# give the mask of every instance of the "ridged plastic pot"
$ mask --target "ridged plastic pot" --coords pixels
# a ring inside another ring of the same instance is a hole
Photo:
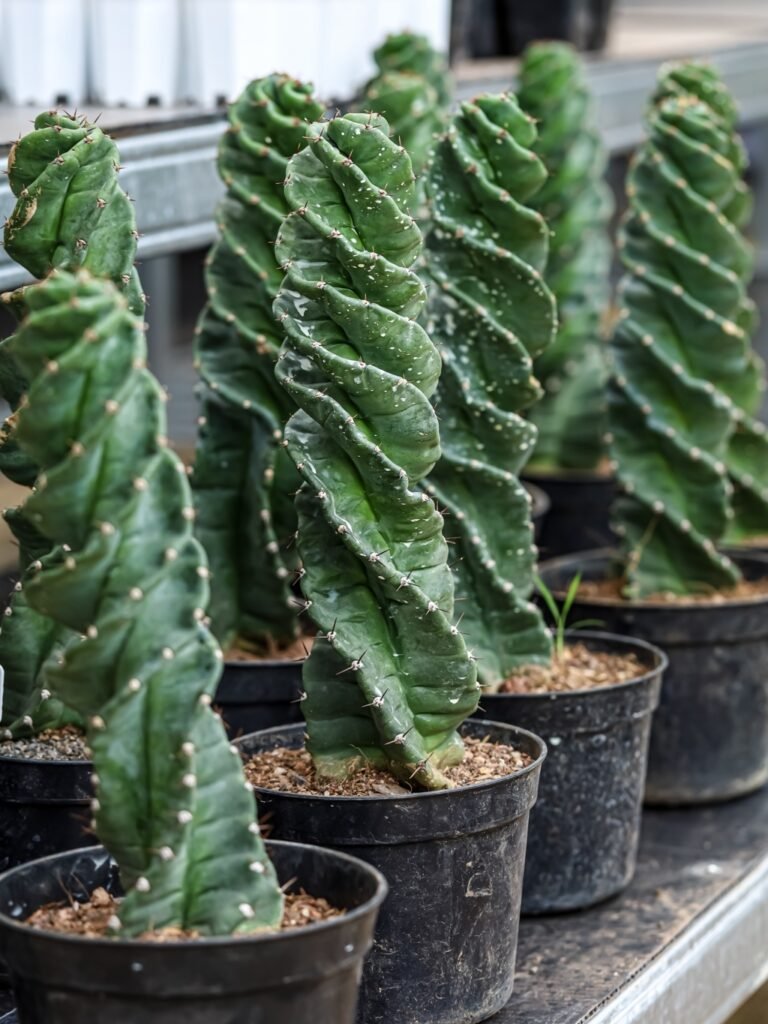
[[[54,853],[87,845],[90,818],[89,807],[92,791],[90,779],[92,768],[88,761],[45,761],[0,756],[0,872],[19,864]]]
[[[768,594],[755,598],[716,603],[677,604],[577,598],[571,612],[572,619],[599,619],[606,630],[645,640],[663,649],[669,658],[660,703],[654,717],[650,743],[645,802],[658,805],[686,805],[728,800],[753,792],[768,782]],[[599,580],[615,575],[618,557],[605,549],[553,560],[540,566],[541,578],[554,594],[562,593],[578,571],[584,580]],[[747,579],[768,578],[768,557],[736,554],[735,559]]]
[[[551,505],[550,499],[544,490],[530,482],[526,482],[525,486],[532,499],[531,511],[531,515],[534,531],[534,538],[538,544],[542,535],[545,519],[549,512]]]
[[[257,789],[258,803],[276,838],[315,843],[357,855],[380,870],[390,884],[390,894],[380,916],[374,946],[363,973],[358,1024],[470,1024],[484,1020],[503,1007],[512,993],[529,810],[535,801],[541,765],[547,752],[541,739],[523,730],[495,722],[466,722],[463,733],[514,746],[534,758],[529,767],[501,779],[451,790],[402,795],[363,797],[322,797]],[[275,729],[244,738],[238,743],[244,755],[281,746],[302,746],[304,729],[297,726]]]
[[[234,660],[226,662],[215,696],[215,704],[220,712],[228,734],[232,738],[281,725],[302,722],[301,702],[303,661],[262,659],[250,661]]]
[[[609,522],[610,507],[616,494],[615,480],[611,477],[587,471],[566,471],[546,473],[525,469],[525,486],[533,484],[546,494],[550,502],[550,508],[542,523],[542,529],[537,541],[542,558],[550,558],[612,544],[616,541]]]
[[[522,905],[523,914],[551,913],[585,908],[621,892],[632,879],[636,865],[651,719],[658,702],[666,656],[657,648],[645,642],[603,633],[581,631],[567,634],[572,642],[583,643],[590,651],[636,656],[645,670],[631,681],[594,689],[536,694],[485,694],[481,700],[483,713],[493,720],[518,725],[543,737],[549,753],[541,773],[538,798],[530,817]]]
[[[35,929],[18,922],[41,905],[70,898],[86,899],[97,885],[117,894],[119,886],[116,867],[102,847],[60,854],[24,865],[0,877],[0,954],[6,958],[11,974],[20,1020],[25,1024],[230,1024],[353,1024],[362,961],[371,943],[377,910],[386,894],[386,883],[378,873],[359,860],[315,847],[269,842],[269,851],[282,882],[296,878],[296,885],[348,911],[335,919],[280,933],[162,943],[134,940],[84,938]]]

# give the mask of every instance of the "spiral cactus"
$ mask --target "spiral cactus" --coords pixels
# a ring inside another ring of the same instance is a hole
[[[44,277],[52,270],[85,268],[98,275],[111,278],[124,293],[134,313],[141,314],[145,303],[134,264],[138,237],[132,205],[118,184],[119,154],[115,144],[101,129],[85,120],[49,112],[36,117],[34,130],[16,142],[8,159],[9,183],[18,201],[5,226],[5,247],[10,256],[36,277]],[[23,577],[13,596],[0,636],[0,662],[6,671],[2,706],[2,735],[9,739],[79,720],[52,695],[42,679],[43,666],[66,640],[67,631],[27,605]],[[16,412],[7,419],[0,436],[0,470],[15,481],[32,487],[39,468],[15,442]],[[15,342],[13,337],[0,342],[0,394],[15,410],[23,400],[28,382],[13,356]],[[4,516],[20,547],[20,565],[24,569],[48,551],[49,545],[26,519],[23,511],[7,510]],[[24,314],[28,285],[2,296],[2,300],[18,317]]]
[[[438,422],[429,401],[440,375],[440,355],[415,319],[425,303],[424,289],[412,268],[421,248],[421,235],[407,211],[413,195],[412,168],[405,150],[387,138],[387,122],[373,115],[352,114],[309,129],[310,145],[290,161],[285,194],[293,210],[278,235],[277,252],[286,273],[274,310],[287,336],[277,366],[278,378],[300,407],[286,428],[286,444],[304,480],[297,498],[304,595],[320,633],[303,670],[309,747],[319,773],[344,777],[363,759],[390,769],[396,776],[430,789],[447,785],[443,767],[461,760],[464,752],[456,728],[477,703],[476,671],[453,617],[453,587],[440,515],[418,483],[439,457]]]
[[[54,268],[74,270],[81,267],[113,280],[126,293],[133,311],[141,315],[145,302],[134,264],[138,236],[132,205],[118,183],[119,153],[113,141],[96,125],[52,111],[42,113],[35,118],[34,130],[18,140],[10,151],[7,168],[10,187],[17,201],[4,227],[5,252],[37,279],[43,278]],[[13,438],[14,417],[9,418],[0,436],[0,471],[15,481],[29,487],[35,482],[36,468],[19,453]],[[15,410],[26,389],[26,382],[9,355],[8,339],[0,343],[0,394]],[[2,300],[17,317],[24,314],[26,286],[2,295]]]
[[[552,339],[556,326],[555,300],[542,279],[548,248],[548,228],[541,214],[526,205],[544,182],[547,172],[532,150],[537,130],[512,95],[496,95],[465,102],[436,149],[426,184],[433,226],[427,238],[427,271],[437,287],[431,310],[434,336],[441,349],[444,366],[436,399],[444,455],[429,477],[428,488],[449,512],[450,531],[454,536],[454,576],[464,635],[478,654],[479,677],[483,686],[495,688],[516,665],[550,661],[551,643],[539,612],[530,602],[536,556],[528,495],[518,478],[536,442],[536,428],[520,414],[541,395],[532,362]]]
[[[282,189],[288,158],[305,144],[306,124],[323,113],[308,87],[281,74],[252,82],[229,110],[230,124],[219,149],[219,170],[228,192],[218,211],[220,237],[205,263],[209,300],[197,328],[196,353],[203,385],[202,411],[193,484],[198,515],[197,535],[209,555],[213,575],[210,613],[213,631],[222,644],[261,649],[268,642],[290,642],[297,632],[297,610],[289,588],[295,569],[295,549],[287,546],[296,528],[293,494],[301,483],[290,460],[278,443],[284,425],[295,407],[274,378],[274,366],[282,337],[272,315],[272,303],[282,277],[273,248],[279,226],[288,209]]]
[[[46,670],[52,689],[85,719],[96,774],[95,831],[118,862],[126,892],[115,927],[127,938],[164,926],[191,929],[206,935],[250,931],[279,923],[282,899],[253,820],[253,797],[245,784],[239,759],[209,705],[220,670],[220,651],[204,624],[208,572],[203,551],[192,535],[191,497],[183,465],[166,446],[163,392],[147,369],[143,327],[113,285],[80,273],[58,272],[25,295],[29,314],[14,338],[12,351],[31,383],[17,429],[20,446],[43,468],[37,488],[25,503],[24,514],[54,546],[24,589],[31,606],[72,631],[57,663]]]
[[[733,544],[768,539],[768,432],[764,424],[754,418],[763,398],[766,386],[765,369],[755,353],[751,351],[746,365],[744,385],[734,396],[735,428],[730,438],[725,459],[734,488],[732,503],[733,515],[725,538]],[[708,105],[731,139],[731,152],[728,157],[741,174],[745,172],[747,161],[746,153],[736,132],[738,113],[735,103],[716,70],[706,65],[695,63],[684,63],[662,67],[654,100],[658,103],[667,97],[692,95]],[[738,227],[743,228],[749,220],[753,206],[751,192],[743,179],[735,183],[732,199],[722,207],[722,213]],[[749,335],[753,335],[755,323],[753,305],[746,299],[740,322]],[[748,286],[753,276],[753,260],[744,262],[743,279]]]
[[[534,148],[550,175],[530,204],[545,217],[552,233],[546,279],[556,298],[560,321],[556,339],[536,360],[534,368],[545,390],[542,399],[529,413],[539,432],[532,463],[542,468],[594,469],[604,455],[606,359],[601,323],[609,302],[611,249],[607,228],[612,209],[611,193],[602,179],[607,157],[592,118],[591,101],[580,58],[571,46],[561,43],[536,43],[527,48],[521,64],[518,97],[521,107],[537,120],[539,133]]]
[[[627,549],[627,594],[640,597],[663,592],[683,594],[726,587],[738,580],[738,569],[715,547],[729,525],[731,490],[726,462],[736,411],[754,392],[755,374],[747,327],[753,316],[743,283],[751,255],[742,234],[725,213],[741,190],[741,167],[734,163],[733,138],[709,107],[691,95],[665,99],[649,114],[649,137],[639,151],[628,178],[629,209],[622,240],[626,276],[622,284],[622,315],[612,342],[614,369],[608,395],[611,443],[623,492],[614,514]]]
[[[384,43],[373,52],[379,72],[366,85],[363,98],[364,107],[376,111],[388,121],[392,138],[401,143],[409,154],[417,180],[423,172],[433,148],[436,133],[443,127],[451,100],[452,86],[445,58],[435,51],[425,36],[407,32],[388,36]],[[418,183],[414,201],[417,206],[423,196],[423,188]]]

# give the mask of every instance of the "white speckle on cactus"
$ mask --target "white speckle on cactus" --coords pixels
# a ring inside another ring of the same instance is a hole
[[[148,893],[151,889],[151,885],[149,881],[146,877],[141,876],[137,880],[135,884],[135,888],[138,892],[143,893]]]

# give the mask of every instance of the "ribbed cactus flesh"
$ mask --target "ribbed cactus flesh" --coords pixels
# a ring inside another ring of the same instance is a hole
[[[289,588],[296,571],[295,548],[288,546],[297,526],[292,495],[301,483],[290,459],[279,444],[283,427],[295,406],[273,377],[281,334],[272,314],[272,303],[282,277],[273,247],[281,221],[288,211],[283,186],[288,158],[305,145],[306,126],[323,112],[307,86],[277,74],[252,82],[229,110],[230,124],[219,149],[219,170],[228,192],[218,211],[219,237],[206,263],[206,278],[209,300],[198,327],[196,349],[203,386],[202,414],[193,483],[198,514],[196,532],[208,553],[213,574],[210,615],[214,632],[226,647],[233,643],[258,650],[273,642],[289,642],[297,633],[297,608]]]
[[[375,111],[387,120],[392,138],[404,146],[409,155],[418,180],[413,202],[417,207],[423,197],[421,177],[433,148],[436,134],[443,127],[451,100],[452,86],[446,59],[434,49],[426,37],[414,33],[404,32],[388,36],[384,43],[373,52],[379,72],[366,84],[363,100],[365,107]]]
[[[300,408],[286,427],[286,442],[304,481],[297,499],[304,594],[320,634],[304,667],[305,702],[309,747],[319,773],[343,777],[363,759],[388,768],[397,776],[429,789],[447,785],[442,769],[464,756],[457,727],[477,704],[476,668],[453,618],[453,587],[441,515],[418,484],[439,457],[438,423],[429,400],[440,373],[440,355],[416,320],[425,302],[424,289],[412,269],[421,247],[421,235],[407,211],[413,195],[412,168],[406,152],[387,138],[387,122],[373,115],[350,115],[311,127],[311,145],[290,161],[285,194],[294,212],[282,226],[276,251],[287,273],[274,310],[287,336],[276,372]]]
[[[727,533],[727,540],[736,543],[768,538],[768,432],[764,424],[755,419],[766,389],[765,368],[753,351],[747,361],[741,386],[732,396],[735,402],[734,413],[736,424],[728,445],[726,461],[735,490],[732,501],[733,514]],[[727,156],[742,176],[747,166],[746,152],[736,132],[738,113],[735,102],[716,70],[710,66],[696,63],[683,63],[662,68],[654,100],[660,103],[665,97],[693,95],[708,105],[720,122],[723,131],[731,135],[731,151]],[[736,227],[744,227],[750,218],[753,205],[751,191],[742,179],[735,183],[732,199],[722,206],[722,212]],[[756,316],[753,304],[746,298],[739,323],[750,337],[754,334]],[[744,262],[743,278],[745,285],[749,285],[753,275],[753,260]]]
[[[545,180],[545,169],[532,150],[537,129],[510,94],[465,102],[436,149],[427,181],[432,227],[427,239],[427,271],[435,285],[430,327],[441,350],[444,365],[435,405],[439,417],[443,455],[429,477],[428,488],[448,511],[447,532],[453,541],[452,560],[461,628],[478,657],[479,678],[484,686],[496,687],[516,665],[550,661],[551,641],[538,609],[530,603],[536,555],[528,495],[518,478],[534,447],[537,428],[521,414],[541,395],[533,372],[533,361],[552,339],[556,326],[555,303],[542,277],[547,258],[548,230],[543,217],[527,205]]]
[[[84,717],[96,775],[95,832],[117,859],[127,893],[119,909],[120,934],[129,937],[167,926],[220,935],[277,925],[281,915],[281,896],[253,820],[254,805],[239,762],[209,704],[220,672],[220,651],[203,622],[208,590],[205,554],[192,535],[191,495],[182,463],[165,445],[164,393],[147,370],[143,327],[113,286],[82,271],[75,275],[60,271],[25,295],[29,314],[14,338],[13,353],[30,381],[27,403],[18,415],[18,442],[44,471],[23,512],[54,546],[24,588],[28,602],[38,611],[73,631],[58,660],[46,670],[53,691]]]
[[[97,125],[56,113],[43,113],[36,118],[34,130],[16,142],[8,159],[9,182],[17,201],[4,229],[6,252],[34,276],[43,278],[54,268],[74,270],[81,267],[113,280],[138,315],[143,311],[144,299],[134,264],[138,237],[132,204],[118,184],[119,154],[115,144]],[[2,623],[0,662],[6,671],[2,715],[2,734],[9,738],[78,720],[50,692],[42,679],[43,666],[66,639],[67,630],[27,605],[23,577]],[[0,445],[0,468],[10,479],[32,487],[39,468],[15,442],[16,413],[5,422]],[[27,380],[13,356],[14,338],[0,342],[0,392],[14,410],[27,390]],[[44,555],[49,546],[20,511],[8,510],[4,516],[19,544],[22,570]],[[18,317],[24,314],[27,285],[1,298]]]
[[[609,394],[609,416],[613,451],[623,492],[615,510],[615,520],[624,537],[627,554],[627,593],[639,597],[665,592],[683,594],[726,587],[738,580],[738,568],[716,549],[729,524],[731,489],[726,461],[736,408],[742,408],[754,389],[754,366],[746,324],[752,317],[743,282],[751,253],[740,231],[724,213],[742,191],[740,167],[733,162],[733,138],[709,107],[690,95],[664,100],[649,113],[648,138],[637,154],[628,179],[629,210],[623,233],[623,259],[627,273],[622,285],[622,313],[612,343],[614,367]]]
[[[607,227],[612,209],[611,196],[603,177],[607,156],[592,118],[591,99],[580,58],[570,45],[558,43],[535,43],[527,49],[521,62],[518,97],[521,107],[537,120],[538,136],[533,147],[550,175],[530,204],[544,216],[552,232],[546,279],[558,302],[559,326],[555,342],[544,349],[533,367],[545,390],[541,400],[531,409],[530,416],[539,431],[532,463],[542,468],[594,469],[605,454],[605,387],[607,379],[607,356],[602,324],[609,303],[611,248]]]

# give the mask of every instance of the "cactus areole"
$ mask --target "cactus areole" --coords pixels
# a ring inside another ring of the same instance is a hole
[[[711,107],[689,94],[664,99],[649,115],[649,135],[636,157],[628,179],[629,210],[623,233],[622,257],[627,272],[621,288],[621,318],[613,337],[613,372],[609,394],[611,444],[622,492],[615,509],[615,523],[625,542],[627,596],[641,597],[663,592],[685,594],[726,588],[739,580],[739,569],[716,547],[728,529],[733,488],[727,463],[730,440],[741,409],[753,402],[757,372],[748,339],[753,310],[746,296],[745,279],[751,256],[744,237],[729,213],[743,201],[743,185],[731,131]]]
[[[297,526],[292,496],[301,482],[290,459],[279,444],[284,425],[296,406],[274,379],[274,366],[283,336],[272,314],[272,303],[282,277],[273,246],[281,221],[289,210],[283,190],[289,158],[306,144],[306,126],[323,112],[308,87],[282,74],[253,81],[229,109],[229,126],[219,148],[219,171],[228,191],[218,211],[219,238],[205,264],[208,301],[196,331],[196,357],[201,377],[202,404],[193,485],[197,511],[196,534],[208,553],[212,570],[210,614],[214,633],[225,648],[235,645],[258,654],[271,645],[289,644],[296,636],[298,607],[290,587],[297,569],[296,548],[291,542]]]
[[[440,354],[416,320],[425,302],[424,288],[412,268],[421,248],[421,235],[408,210],[413,197],[413,173],[406,151],[388,138],[387,121],[374,115],[349,115],[309,128],[310,145],[289,162],[285,196],[293,210],[278,235],[277,253],[286,274],[273,308],[286,338],[277,367],[278,378],[300,407],[286,428],[286,444],[304,481],[297,497],[299,524],[298,544],[305,572],[302,583],[308,609],[320,632],[304,669],[308,746],[319,773],[343,777],[366,759],[425,789],[449,785],[441,769],[462,759],[464,750],[456,727],[477,707],[476,667],[454,620],[453,585],[441,514],[418,484],[440,455],[437,418],[430,403],[440,372]]]
[[[143,327],[113,285],[82,272],[58,272],[25,294],[28,313],[13,341],[13,355],[30,382],[27,401],[18,418],[18,444],[42,469],[36,489],[24,505],[24,514],[53,545],[25,589],[32,607],[72,631],[56,663],[47,669],[52,688],[83,717],[94,766],[93,828],[118,863],[126,893],[110,929],[127,938],[170,926],[209,935],[247,932],[279,924],[283,901],[253,819],[254,805],[241,766],[209,704],[220,670],[220,651],[203,621],[208,592],[206,556],[192,534],[192,500],[183,464],[165,445],[164,393],[147,369]]]
[[[557,325],[554,300],[542,277],[548,250],[548,229],[544,218],[528,205],[547,176],[532,148],[537,133],[534,124],[512,95],[495,95],[464,103],[436,148],[426,183],[433,226],[427,238],[427,273],[436,287],[430,309],[433,335],[440,347],[444,363],[435,405],[440,421],[443,455],[428,478],[427,487],[448,511],[457,601],[467,642],[477,653],[481,684],[495,688],[520,664],[550,662],[551,641],[539,610],[530,602],[536,556],[529,496],[518,477],[536,445],[536,427],[521,414],[541,395],[533,370],[534,360],[552,339]]]

